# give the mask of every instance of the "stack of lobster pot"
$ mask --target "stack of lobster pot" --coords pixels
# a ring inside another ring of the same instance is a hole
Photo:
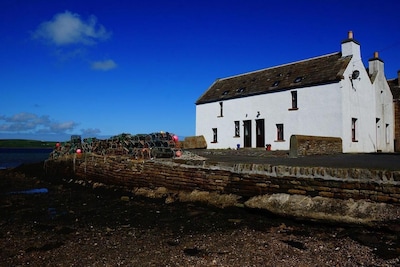
[[[163,158],[169,158],[181,155],[181,149],[180,149],[177,135],[167,132],[156,132],[149,134],[139,134],[133,135],[124,133],[105,140],[101,140],[96,138],[86,138],[82,140],[80,136],[76,135],[71,136],[71,140],[62,145],[58,143],[50,156],[52,158],[57,158],[69,154],[92,153],[100,155],[123,155],[136,158],[136,159]]]

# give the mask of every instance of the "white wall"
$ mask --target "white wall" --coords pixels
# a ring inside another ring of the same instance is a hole
[[[369,152],[376,152],[375,107],[375,94],[369,77],[361,60],[362,59],[353,58],[348,67],[344,73],[344,78],[341,82],[343,99],[343,129],[344,129],[342,137],[343,145],[343,153]],[[352,118],[357,118],[356,129],[356,143],[352,139],[352,133],[351,129],[352,125]],[[357,70],[361,73],[357,79],[352,79],[350,78],[354,70]]]
[[[265,144],[271,144],[273,150],[288,150],[290,146],[290,136],[294,134],[341,137],[342,130],[341,116],[342,106],[339,83],[334,84],[317,86],[310,88],[303,88],[297,89],[298,106],[298,110],[291,110],[291,90],[223,101],[223,117],[220,117],[220,106],[219,102],[197,105],[196,108],[196,135],[204,135],[208,144],[208,148],[236,148],[236,145],[244,146],[243,136],[243,120],[252,120],[252,147],[256,147],[256,119],[265,119]],[[277,133],[276,124],[284,124],[284,141],[277,141]],[[240,121],[240,138],[234,137],[234,121]],[[218,143],[212,143],[213,137],[213,133],[212,128],[218,128]],[[256,118],[259,110],[260,116]]]
[[[377,144],[376,150],[383,152],[394,152],[394,116],[393,97],[389,86],[386,78],[384,74],[383,62],[379,60],[371,60],[370,63],[370,70],[376,72],[376,76],[373,85],[374,90],[375,94],[376,104],[376,118],[380,120],[376,124]]]

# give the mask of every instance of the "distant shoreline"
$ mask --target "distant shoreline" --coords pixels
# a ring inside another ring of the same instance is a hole
[[[55,148],[51,147],[0,147],[0,150],[52,150]]]
[[[24,150],[22,149],[28,150],[43,149],[48,150],[52,150],[55,148],[53,147],[0,147],[0,150],[12,149],[15,150]]]
[[[20,149],[18,148],[27,149],[39,149],[46,148],[50,149],[55,147],[57,143],[58,142],[48,141],[29,140],[19,139],[1,139],[0,142],[0,148],[13,149]]]

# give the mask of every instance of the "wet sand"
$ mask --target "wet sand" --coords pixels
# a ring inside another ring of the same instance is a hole
[[[394,229],[370,229],[363,227],[344,225],[332,225],[299,221],[282,218],[264,212],[235,207],[222,209],[198,203],[174,203],[166,204],[164,199],[147,199],[119,189],[91,188],[68,181],[49,181],[41,178],[41,164],[22,166],[15,170],[0,170],[0,266],[206,266],[395,266],[400,264],[400,249],[399,232]],[[28,194],[18,193],[24,190],[47,188],[47,193]]]

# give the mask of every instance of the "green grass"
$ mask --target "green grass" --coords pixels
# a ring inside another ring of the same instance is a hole
[[[28,140],[20,139],[3,139],[1,140],[0,141],[0,147],[7,148],[53,148],[57,142],[47,141]]]

